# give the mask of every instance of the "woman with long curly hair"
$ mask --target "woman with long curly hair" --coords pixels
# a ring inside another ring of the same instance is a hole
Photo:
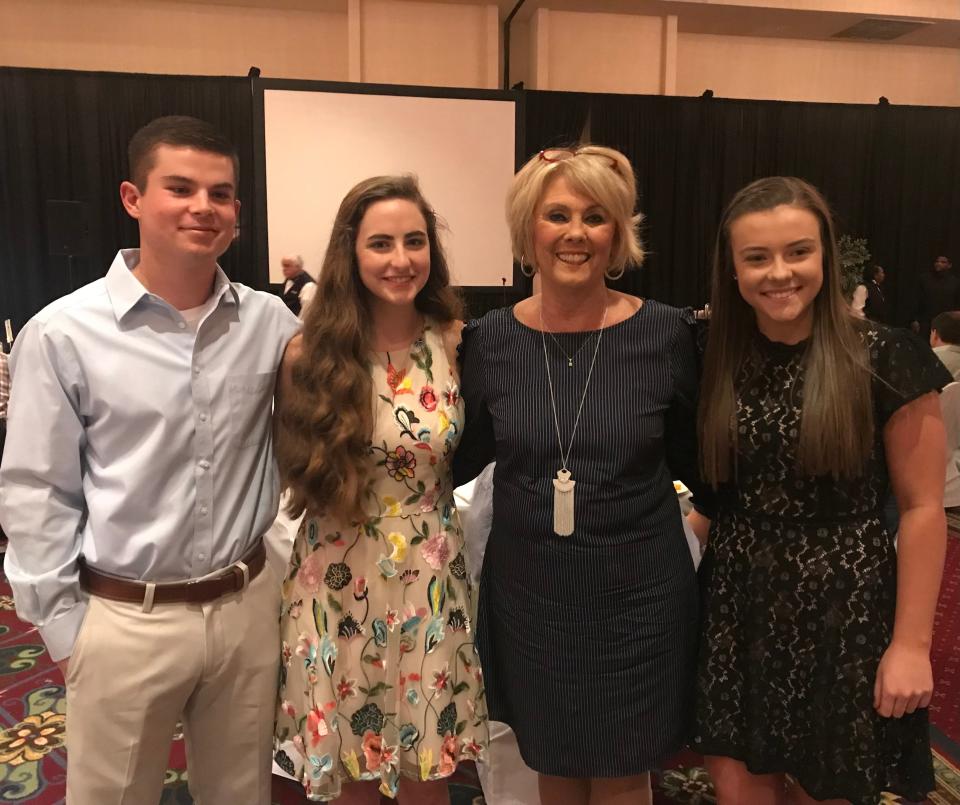
[[[470,588],[465,569],[462,534],[454,512],[450,466],[464,420],[454,360],[463,306],[449,283],[449,270],[438,236],[438,220],[412,176],[371,178],[353,187],[341,203],[303,333],[292,341],[283,360],[277,416],[277,454],[293,517],[304,513],[283,591],[281,672],[275,760],[301,781],[309,800],[377,804],[381,792],[404,802],[431,805],[450,801],[445,780],[462,758],[476,758],[488,735],[482,677],[473,644]]]

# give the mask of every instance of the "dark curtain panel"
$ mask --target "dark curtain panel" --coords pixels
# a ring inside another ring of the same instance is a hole
[[[960,188],[953,179],[960,164],[960,109],[827,104],[529,91],[525,99],[528,110],[526,152],[573,140],[589,115],[591,142],[615,147],[627,155],[637,172],[643,238],[648,255],[643,269],[630,272],[613,287],[676,304],[701,306],[709,296],[709,272],[717,226],[723,207],[736,190],[756,178],[780,173],[807,179],[822,191],[835,211],[839,233],[867,238],[873,261],[888,268],[887,293],[895,301],[899,321],[906,322],[914,303],[916,278],[940,254],[948,254],[960,267]]]
[[[256,265],[256,230],[253,220],[253,148],[252,103],[249,81],[245,78],[183,77],[0,68],[0,319],[12,318],[15,330],[48,302],[104,274],[118,249],[138,245],[137,225],[123,211],[117,188],[127,176],[126,145],[140,126],[161,115],[184,114],[205,119],[223,131],[238,148],[241,166],[239,196],[242,202],[240,236],[220,261],[231,278],[255,287],[267,288],[267,268]],[[47,254],[47,204],[49,198],[87,203],[90,230],[88,255],[74,258],[70,268],[67,257]]]
[[[524,142],[521,150],[523,161],[543,149],[566,146],[579,141],[588,117],[592,95],[582,93],[530,91],[524,93],[523,106],[524,122],[523,126]]]

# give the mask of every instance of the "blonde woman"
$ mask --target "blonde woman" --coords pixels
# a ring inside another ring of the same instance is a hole
[[[539,276],[541,292],[511,308],[494,311],[464,331],[463,368],[468,427],[455,461],[458,482],[474,475],[495,457],[493,523],[482,570],[477,639],[485,669],[490,716],[513,727],[525,763],[539,773],[540,798],[545,805],[606,805],[649,802],[649,770],[682,745],[691,713],[697,630],[697,589],[672,480],[678,476],[697,489],[695,427],[697,371],[690,313],[607,289],[606,280],[641,262],[634,173],[627,159],[617,151],[592,145],[537,154],[516,174],[506,204],[515,257]]]

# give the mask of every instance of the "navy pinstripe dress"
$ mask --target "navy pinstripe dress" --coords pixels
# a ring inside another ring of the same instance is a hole
[[[683,745],[691,717],[698,621],[697,586],[671,478],[678,477],[697,490],[695,419],[697,380],[696,358],[690,313],[648,300],[633,316],[605,329],[569,464],[576,486],[576,527],[571,537],[557,537],[552,530],[553,480],[561,462],[549,396],[541,333],[516,321],[511,308],[498,309],[464,328],[462,390],[466,403],[466,429],[455,459],[455,477],[462,484],[495,458],[493,524],[482,571],[477,632],[491,718],[508,723],[516,733],[524,761],[537,772],[566,777],[614,777],[643,773]],[[582,347],[571,368],[555,342],[546,340],[565,448],[592,358],[597,332],[555,334],[568,355]]]

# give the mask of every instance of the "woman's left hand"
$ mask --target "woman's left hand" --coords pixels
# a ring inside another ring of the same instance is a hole
[[[881,716],[899,718],[918,709],[929,706],[933,690],[933,678],[929,650],[920,646],[910,646],[892,642],[885,652],[878,666],[874,691],[874,707]]]

